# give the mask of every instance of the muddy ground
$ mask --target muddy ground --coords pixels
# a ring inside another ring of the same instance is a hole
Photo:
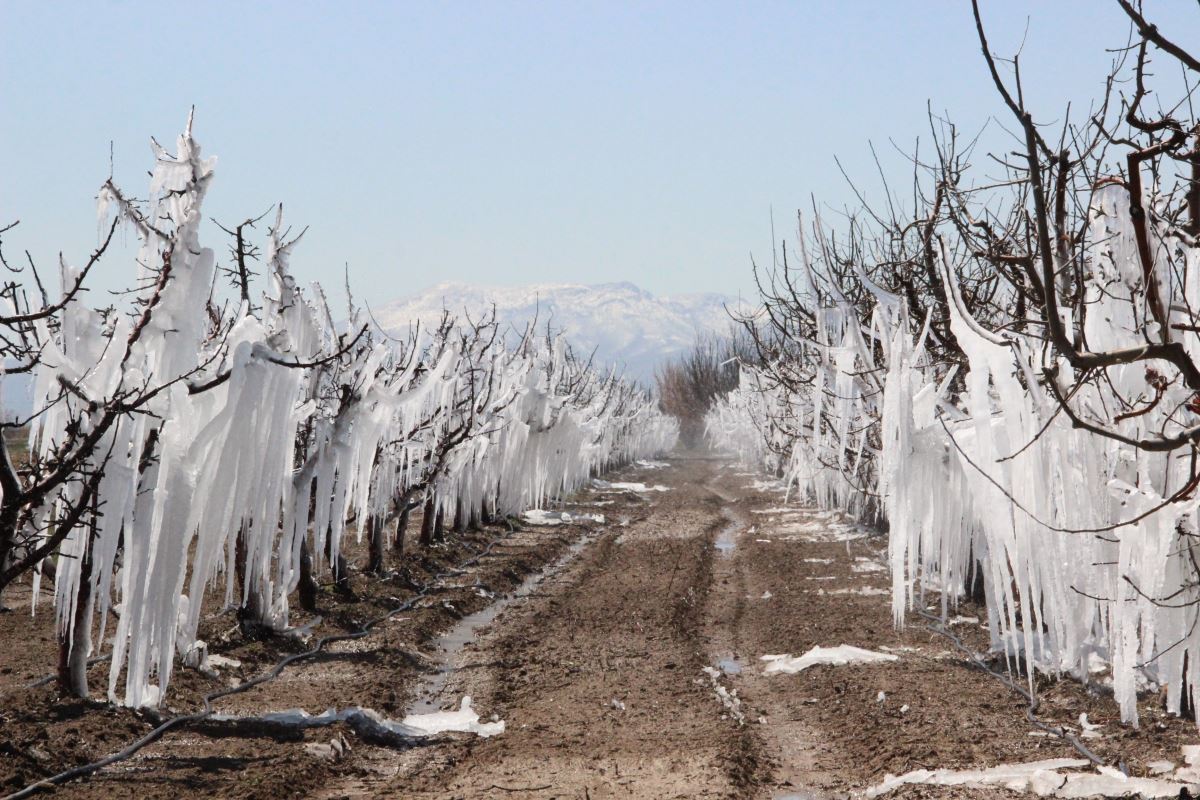
[[[412,587],[492,546],[470,570],[445,576],[434,593],[363,640],[334,646],[329,653],[286,670],[281,678],[219,703],[220,712],[242,714],[361,705],[398,719],[412,709],[453,708],[468,694],[481,717],[505,720],[505,732],[490,738],[451,733],[410,749],[374,744],[338,727],[291,734],[213,725],[173,732],[126,761],[58,791],[68,797],[668,798],[673,797],[832,798],[853,795],[891,775],[919,768],[964,768],[1078,755],[1069,745],[1030,726],[1022,699],[914,617],[902,632],[892,624],[883,539],[832,515],[784,507],[777,489],[716,458],[677,458],[658,466],[632,466],[609,480],[635,481],[666,490],[591,489],[577,496],[567,510],[604,514],[606,522],[469,533],[429,556],[398,561],[398,574],[383,582],[356,574],[353,600],[325,588],[317,634],[352,628],[412,595]],[[23,688],[54,663],[50,614],[28,615],[28,597],[13,593],[16,612],[0,616],[0,793],[116,749],[152,727],[142,714],[60,699],[53,687]],[[1179,746],[1197,741],[1195,724],[1163,715],[1156,695],[1143,699],[1141,730],[1121,726],[1112,698],[1072,681],[1039,680],[1040,719],[1077,729],[1081,712],[1101,728],[1087,743],[1098,755],[1138,776],[1156,759],[1179,761]],[[167,706],[191,711],[205,691],[258,673],[303,643],[277,638],[249,642],[214,601],[204,634],[212,650],[241,662],[213,679],[188,670],[178,672]],[[761,657],[844,643],[895,654],[898,660],[881,664],[814,667],[798,674],[766,674]],[[978,610],[964,606],[951,630],[977,650],[988,644]],[[1012,797],[1008,791],[907,787],[890,797]],[[92,672],[93,686],[103,686],[108,671],[100,664]]]

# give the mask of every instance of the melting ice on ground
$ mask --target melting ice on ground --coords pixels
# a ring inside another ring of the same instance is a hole
[[[863,587],[841,588],[827,591],[823,589],[819,589],[817,593],[821,595],[852,595],[875,596],[891,595],[891,590],[877,587],[865,586]]]
[[[877,652],[844,644],[837,647],[814,647],[802,656],[794,657],[789,654],[760,656],[762,661],[768,662],[764,670],[767,674],[779,672],[794,674],[816,665],[831,665],[838,666],[856,663],[867,663],[899,660],[896,655]]]
[[[710,678],[715,693],[718,699],[727,710],[730,716],[739,724],[744,724],[745,717],[741,707],[741,700],[737,696],[737,690],[731,691],[721,684],[720,679],[723,673],[719,670],[706,666],[702,669]]]
[[[504,732],[505,724],[502,720],[482,724],[469,696],[464,696],[457,711],[442,711],[425,714],[411,714],[398,721],[383,717],[372,709],[354,706],[341,709],[331,708],[318,715],[312,715],[300,708],[248,717],[224,714],[214,714],[211,719],[218,722],[254,722],[302,729],[324,727],[343,722],[360,731],[415,739],[433,736],[445,732],[473,733],[482,737],[490,737]]]
[[[1109,797],[1177,798],[1183,789],[1196,790],[1195,778],[1185,766],[1166,778],[1144,778],[1127,776],[1115,768],[1100,766],[1094,771],[1067,771],[1089,767],[1089,761],[1063,758],[1038,761],[1020,764],[1006,764],[984,769],[964,770],[940,769],[934,770],[922,769],[896,776],[888,775],[882,783],[867,790],[864,796],[871,798],[882,796],[906,785],[915,784],[968,787],[972,788],[1001,787],[1014,791],[1032,792],[1038,795],[1066,798]]]
[[[490,737],[504,732],[505,724],[502,720],[481,724],[478,713],[473,710],[471,696],[464,696],[458,711],[441,711],[424,714],[411,714],[405,717],[401,723],[404,727],[414,729],[418,735],[429,736],[444,732],[459,732],[474,733],[482,737]]]
[[[658,485],[648,485],[638,482],[611,482],[596,478],[592,482],[593,487],[602,491],[621,491],[644,492],[664,492],[669,491],[669,487]]]
[[[601,514],[592,514],[550,511],[542,509],[532,509],[522,513],[521,518],[524,523],[531,525],[543,525],[550,526],[586,522],[605,523],[605,517]]]

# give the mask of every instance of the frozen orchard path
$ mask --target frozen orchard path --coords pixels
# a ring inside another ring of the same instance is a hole
[[[661,468],[629,467],[610,481],[666,487],[665,491],[586,490],[563,509],[573,514],[604,514],[604,524],[532,527],[509,542],[490,573],[456,576],[462,588],[452,601],[488,620],[477,638],[453,636],[455,653],[440,652],[421,636],[419,613],[398,618],[384,633],[239,699],[236,711],[259,714],[301,704],[312,714],[356,703],[401,718],[424,681],[419,673],[453,665],[438,685],[439,708],[455,707],[468,694],[483,721],[503,719],[504,733],[485,739],[461,733],[407,752],[370,744],[349,731],[310,731],[303,742],[251,736],[223,737],[192,730],[156,745],[127,767],[68,790],[68,797],[122,796],[135,784],[142,797],[175,798],[181,785],[199,795],[251,797],[494,798],[845,797],[917,769],[971,770],[1076,756],[1057,739],[1032,735],[1021,702],[998,682],[971,668],[942,640],[915,624],[900,634],[892,625],[882,540],[834,515],[789,507],[772,488],[723,461],[677,458]],[[1116,705],[1067,682],[1044,694],[1041,714],[1048,723],[1076,725],[1082,712],[1099,728],[1089,747],[1126,758],[1135,772],[1163,759],[1179,761],[1179,744],[1196,740],[1192,724],[1157,715],[1151,732],[1134,737],[1118,726]],[[525,571],[569,553],[572,558],[494,615],[480,612],[490,602],[470,589],[525,558]],[[796,674],[767,670],[762,655],[802,655],[841,644],[897,657],[868,663],[814,663]],[[999,798],[1012,796],[997,787],[901,786],[884,797]],[[987,638],[965,608],[953,630],[978,645]],[[530,542],[587,535],[583,547],[533,551]],[[344,735],[352,750],[330,759],[330,736]]]
[[[745,793],[757,770],[757,743],[750,728],[736,723],[719,703],[704,669],[709,664],[704,613],[713,587],[714,536],[726,523],[721,500],[705,488],[715,469],[713,462],[675,462],[665,468],[632,470],[628,481],[668,487],[666,491],[618,492],[602,486],[603,498],[617,501],[606,507],[607,529],[567,570],[524,603],[501,614],[468,661],[480,668],[461,669],[454,695],[473,694],[477,707],[498,712],[507,725],[503,736],[410,752],[402,758],[400,774],[368,780],[334,781],[324,796],[461,797],[726,797]],[[361,754],[383,773],[395,753]]]
[[[1058,739],[1031,736],[1022,705],[1004,686],[970,668],[938,638],[916,625],[901,634],[892,625],[884,540],[834,515],[786,507],[767,485],[719,460],[675,460],[666,468],[621,479],[667,486],[669,491],[623,495],[620,506],[607,508],[609,521],[630,520],[605,532],[577,563],[527,603],[502,614],[462,669],[455,694],[468,693],[506,720],[505,735],[409,753],[395,775],[356,783],[361,796],[448,798],[503,797],[677,797],[838,798],[879,784],[885,776],[923,767],[971,768],[1077,756]],[[788,653],[797,658],[817,647],[835,648],[843,644],[885,654],[869,663],[815,664],[797,674],[768,671],[762,655]],[[1087,707],[1095,718],[1114,720],[1117,710],[1069,684],[1043,705],[1049,721],[1070,724]],[[904,786],[887,797],[1008,797],[1000,788]],[[970,640],[986,638],[965,616],[957,629]],[[1157,757],[1178,757],[1178,746],[1159,745]],[[395,763],[394,754],[380,753],[376,766]],[[346,783],[334,783],[327,797],[346,793]]]

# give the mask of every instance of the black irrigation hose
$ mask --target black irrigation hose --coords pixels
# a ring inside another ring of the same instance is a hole
[[[976,667],[993,676],[1028,702],[1024,712],[1030,724],[1042,731],[1065,740],[1094,765],[1100,767],[1107,766],[1105,762],[1088,748],[1079,738],[1065,728],[1052,726],[1039,720],[1036,716],[1040,701],[1028,690],[1014,681],[1009,675],[992,669],[976,652],[963,643],[960,637],[944,627],[941,618],[919,609],[915,612],[928,621],[927,629],[950,640],[954,646],[969,658]],[[1127,773],[1122,763],[1121,771]]]
[[[272,669],[240,684],[213,692],[203,697],[204,710],[198,712],[177,716],[165,721],[121,750],[96,761],[67,770],[36,782],[0,800],[19,800],[74,779],[90,775],[105,767],[129,758],[173,729],[204,720],[213,714],[212,703],[225,697],[244,692],[278,677],[288,665],[317,656],[329,644],[360,639],[369,635],[376,626],[396,615],[412,609],[418,601],[427,597],[437,588],[435,584],[457,572],[470,568],[505,540],[512,531],[493,540],[485,548],[456,566],[438,573],[417,592],[395,608],[366,622],[356,632],[330,635],[320,638],[310,650],[290,655],[276,663]]]

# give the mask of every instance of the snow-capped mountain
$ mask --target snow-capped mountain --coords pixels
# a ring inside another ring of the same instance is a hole
[[[726,333],[731,321],[726,308],[737,309],[737,299],[716,293],[696,293],[657,297],[628,282],[592,285],[547,283],[512,287],[489,287],[446,281],[421,292],[372,310],[378,323],[393,335],[405,335],[418,320],[424,330],[438,322],[444,309],[459,317],[465,313],[477,318],[494,306],[501,325],[522,329],[535,317],[540,327],[548,321],[554,329],[563,331],[576,351],[589,352],[595,347],[597,362],[623,366],[627,376],[651,383],[656,365],[689,349],[699,333]]]

